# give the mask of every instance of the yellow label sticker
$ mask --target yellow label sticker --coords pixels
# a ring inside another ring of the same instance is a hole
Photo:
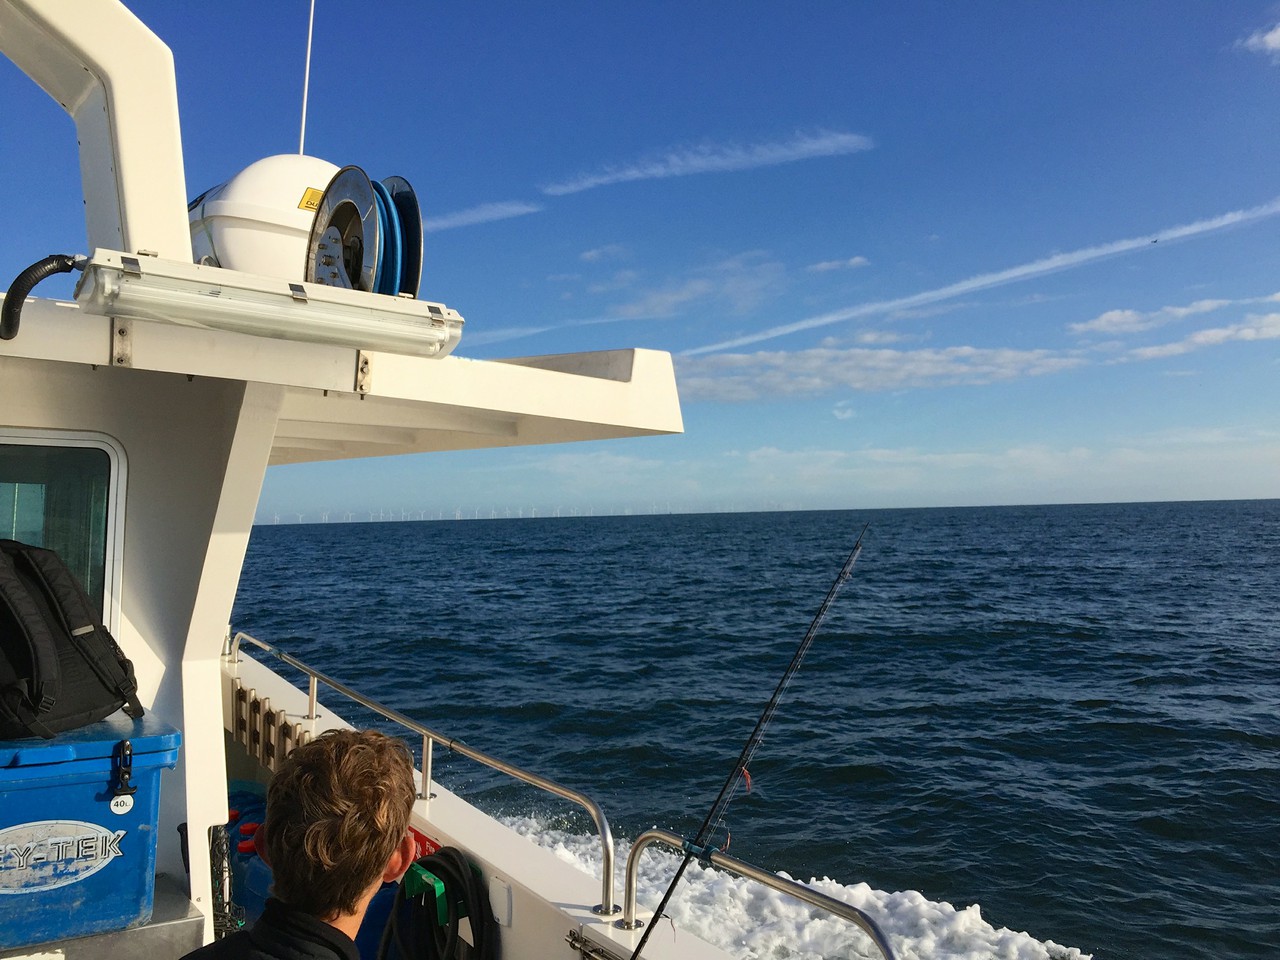
[[[297,208],[315,212],[314,211],[318,210],[323,194],[322,190],[314,188],[307,188]]]

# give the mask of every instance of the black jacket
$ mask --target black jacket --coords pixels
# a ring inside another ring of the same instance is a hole
[[[315,917],[293,908],[271,897],[267,902],[261,918],[252,926],[187,954],[182,960],[360,960],[356,944],[340,931]]]

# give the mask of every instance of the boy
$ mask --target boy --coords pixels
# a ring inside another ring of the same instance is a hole
[[[252,926],[188,954],[183,960],[360,960],[354,941],[371,899],[385,881],[398,880],[413,862],[416,845],[408,833],[409,815],[416,796],[411,756],[402,741],[374,731],[330,731],[293,751],[270,782],[265,823],[265,858],[273,870],[272,894],[260,919]]]

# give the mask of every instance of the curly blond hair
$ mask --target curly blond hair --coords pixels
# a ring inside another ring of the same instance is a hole
[[[277,898],[309,914],[328,920],[354,911],[362,894],[380,877],[407,831],[409,816],[416,794],[411,755],[403,742],[375,731],[330,731],[293,751],[270,782],[264,828],[267,853],[273,872],[273,893]]]

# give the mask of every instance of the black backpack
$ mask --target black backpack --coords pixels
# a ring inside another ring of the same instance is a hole
[[[9,540],[0,540],[0,739],[52,738],[55,734],[101,720],[123,707],[128,715],[136,719],[143,715],[132,665],[102,623],[78,581],[54,551]]]

